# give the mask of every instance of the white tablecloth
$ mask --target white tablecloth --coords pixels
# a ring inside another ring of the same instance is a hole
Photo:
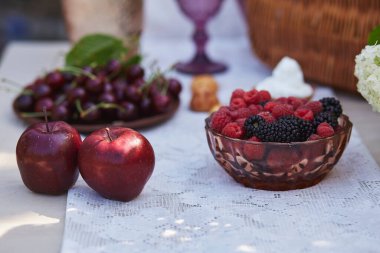
[[[188,107],[190,97],[188,76],[177,75],[184,84],[181,107],[173,119],[164,124],[142,132],[152,144],[155,150],[157,161],[154,173],[140,196],[129,203],[122,203],[103,199],[81,181],[68,193],[65,229],[62,253],[77,252],[339,252],[379,252],[380,236],[380,170],[363,144],[355,131],[343,156],[332,172],[320,184],[307,189],[282,192],[263,191],[246,188],[233,181],[214,160],[208,148],[204,130],[204,119],[207,114],[191,112]],[[245,38],[214,42],[210,52],[216,57],[228,61],[231,71],[217,76],[221,88],[219,96],[223,102],[227,102],[231,91],[238,86],[247,89],[269,74],[268,70],[249,54],[249,45]],[[166,40],[145,40],[143,44],[143,51],[152,59],[160,59],[161,66],[168,66],[184,56],[184,52],[189,52],[188,44]],[[331,90],[319,88],[315,97],[331,95]]]

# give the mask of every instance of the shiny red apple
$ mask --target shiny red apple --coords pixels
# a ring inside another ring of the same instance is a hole
[[[154,151],[150,143],[143,135],[138,132],[128,128],[116,127],[111,127],[98,130],[90,134],[83,142],[80,148],[79,153],[78,164],[80,172],[83,178],[89,186],[105,198],[122,201],[129,201],[137,197],[142,191],[146,183],[149,179],[153,171],[155,163],[155,158]]]
[[[61,120],[56,122],[40,123],[32,125],[24,131],[17,143],[16,152],[17,162],[23,182],[30,190],[39,193],[54,195],[63,194],[76,182],[79,172],[77,168],[77,156],[79,148],[82,142],[81,138],[77,130]]]

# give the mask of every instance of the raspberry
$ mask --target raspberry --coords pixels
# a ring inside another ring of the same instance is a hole
[[[263,111],[264,109],[265,108],[261,105],[260,104],[256,105],[256,107],[259,111]]]
[[[243,135],[243,129],[235,122],[231,122],[227,124],[226,125],[223,129],[222,132],[223,136],[224,135],[231,138],[241,138]]]
[[[316,134],[314,134],[310,135],[310,136],[307,140],[309,141],[314,140],[318,140],[322,138],[322,137]]]
[[[250,109],[248,108],[241,108],[236,110],[235,110],[230,113],[231,116],[234,120],[242,118],[246,118],[252,115],[252,113]]]
[[[334,131],[333,127],[329,124],[325,122],[324,122],[320,124],[319,124],[317,128],[317,134],[322,137],[329,137],[334,135]]]
[[[264,157],[265,151],[264,145],[259,144],[247,143],[243,145],[243,154],[246,159],[250,161],[253,160],[260,160]],[[257,142],[257,137],[253,137],[248,140],[251,141]]]
[[[253,90],[246,92],[245,91],[244,98],[245,102],[249,105],[254,104],[259,104],[260,102],[260,95],[258,91],[254,89]]]
[[[271,100],[271,95],[268,91],[264,90],[261,90],[260,92],[259,90],[260,102],[263,102]]]
[[[271,123],[275,121],[275,119],[271,113],[270,112],[266,112],[264,111],[257,114],[257,115],[261,116],[267,123]]]
[[[260,111],[259,107],[256,105],[251,105],[247,108],[249,108],[251,112],[251,115],[257,115]]]
[[[293,107],[290,105],[283,104],[279,104],[275,106],[274,106],[272,111],[272,115],[276,118],[278,119],[278,118],[289,115],[293,115]]]
[[[212,129],[219,133],[221,133],[222,129],[229,123],[232,121],[230,114],[230,113],[224,110],[220,110],[216,112],[215,112],[212,117],[211,119],[210,126]]]
[[[288,99],[285,97],[281,97],[274,100],[274,101],[280,104],[287,104],[288,103]]]
[[[243,100],[245,92],[245,91],[241,89],[235,89],[232,94],[230,99],[230,103],[233,99],[238,98],[242,98]]]
[[[314,120],[314,116],[312,111],[310,109],[304,108],[299,108],[295,111],[294,115],[297,117],[302,119],[311,121]]]
[[[258,142],[262,142],[261,141],[258,137],[254,136],[250,138],[249,137],[248,141]]]
[[[246,118],[240,118],[234,121],[240,126],[238,127],[244,128],[244,124],[246,120]]]
[[[241,108],[245,108],[247,106],[245,102],[242,98],[235,98],[230,102],[230,106],[231,110],[236,110]]]
[[[217,110],[220,111],[224,111],[228,113],[232,112],[231,111],[229,107],[227,106],[222,106]]]
[[[294,110],[295,110],[301,106],[304,105],[305,101],[302,99],[295,97],[289,97],[288,100],[288,104],[292,105]]]
[[[272,101],[269,101],[269,102],[265,104],[264,109],[265,110],[271,112],[272,112],[273,108],[280,103]]]
[[[303,106],[306,108],[310,109],[313,113],[315,115],[321,112],[323,108],[322,103],[319,101],[312,101],[307,103]]]

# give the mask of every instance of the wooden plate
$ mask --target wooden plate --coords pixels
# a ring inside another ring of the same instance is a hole
[[[161,114],[139,119],[132,121],[116,121],[108,123],[85,124],[81,123],[78,124],[74,123],[70,123],[70,125],[77,129],[81,133],[89,133],[104,127],[115,126],[125,127],[135,129],[140,129],[154,126],[164,122],[171,118],[175,114],[178,109],[180,103],[179,100],[174,100],[169,109],[166,113]],[[22,117],[20,111],[16,110],[14,106],[13,107],[14,111],[19,118],[26,123],[30,125],[36,123],[43,122],[42,118],[32,117]]]

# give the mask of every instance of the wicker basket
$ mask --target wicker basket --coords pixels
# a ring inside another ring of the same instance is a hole
[[[253,49],[261,60],[273,68],[283,56],[289,56],[298,60],[302,67],[306,79],[312,82],[322,83],[346,91],[356,92],[356,80],[354,76],[354,58],[361,50],[365,46],[369,32],[376,26],[380,24],[380,0],[246,0],[245,5],[250,37]]]

